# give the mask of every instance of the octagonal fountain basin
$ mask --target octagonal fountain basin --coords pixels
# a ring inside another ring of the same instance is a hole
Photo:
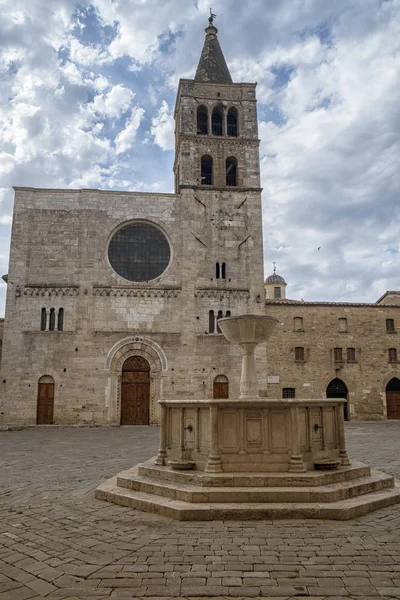
[[[218,320],[218,324],[224,336],[229,342],[239,344],[249,343],[258,344],[266,341],[271,335],[279,320],[273,317],[261,315],[250,315],[228,317]]]

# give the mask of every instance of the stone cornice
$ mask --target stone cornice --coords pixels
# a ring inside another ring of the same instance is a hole
[[[365,303],[337,302],[333,302],[311,301],[312,302],[293,300],[277,300],[267,299],[265,302],[266,306],[270,305],[279,306],[285,306],[308,307],[312,306],[341,307],[371,307],[379,309],[388,308],[400,308],[400,304],[387,304]]]
[[[231,297],[250,298],[250,292],[248,289],[230,288],[219,289],[217,288],[208,288],[206,289],[197,289],[195,292],[195,297],[200,298],[216,298]]]
[[[45,296],[79,296],[79,286],[47,285],[30,285],[23,288],[17,288],[15,293],[17,297],[22,295],[34,297]]]
[[[154,298],[177,298],[181,292],[181,288],[143,288],[121,287],[94,286],[92,292],[94,296],[103,297],[131,297]]]
[[[244,145],[253,145],[260,146],[260,139],[256,139],[243,137],[220,136],[191,134],[185,133],[181,133],[179,136],[180,140],[189,140],[204,141],[206,146],[210,142],[214,144],[220,144],[221,146]]]

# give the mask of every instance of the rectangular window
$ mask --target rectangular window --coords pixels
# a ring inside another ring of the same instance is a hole
[[[398,361],[397,356],[397,349],[395,348],[391,348],[388,350],[389,356],[389,362],[394,363]]]
[[[302,347],[296,347],[295,350],[295,361],[298,362],[304,362],[304,348]]]
[[[356,355],[355,348],[347,348],[347,362],[356,362]]]
[[[291,398],[295,398],[295,388],[283,388],[282,393],[282,398],[284,399]]]
[[[279,299],[281,298],[281,288],[279,287],[274,287],[274,298]]]
[[[334,360],[335,362],[339,362],[343,361],[343,357],[342,348],[335,348],[334,351]]]
[[[395,332],[395,328],[394,319],[386,319],[386,332],[390,333],[394,333]]]
[[[348,330],[348,325],[347,318],[340,318],[338,319],[339,323],[339,332],[347,332]]]
[[[303,318],[299,317],[295,317],[294,320],[294,330],[297,331],[304,331],[303,322]]]

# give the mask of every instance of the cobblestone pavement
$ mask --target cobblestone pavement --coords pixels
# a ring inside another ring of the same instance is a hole
[[[105,503],[94,498],[94,489],[100,482],[154,454],[157,448],[158,428],[139,427],[82,429],[52,427],[0,432],[0,600],[18,600],[47,598],[77,600],[116,599],[145,597],[211,597],[320,598],[400,598],[400,505],[348,522],[314,521],[230,521],[181,523]],[[400,478],[400,421],[374,423],[350,423],[347,427],[349,454]]]

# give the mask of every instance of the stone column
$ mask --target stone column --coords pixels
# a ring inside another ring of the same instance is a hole
[[[291,431],[291,439],[292,451],[291,458],[289,464],[289,472],[305,472],[306,470],[300,448],[299,414],[298,407],[297,405],[290,407]]]
[[[164,466],[166,463],[167,454],[166,450],[167,430],[167,409],[164,404],[160,404],[160,445],[157,457],[154,465],[160,466]]]
[[[210,419],[210,451],[207,463],[205,468],[205,472],[212,473],[222,473],[222,465],[221,460],[219,454],[218,431],[218,405],[211,405],[209,409]]]
[[[337,409],[338,436],[339,452],[339,457],[343,466],[347,466],[351,465],[347,452],[346,445],[345,437],[344,418],[344,409],[343,404],[338,404]]]
[[[249,398],[258,398],[258,384],[256,372],[254,351],[257,344],[253,343],[244,343],[240,344],[243,352],[241,377],[240,386],[240,399]]]

